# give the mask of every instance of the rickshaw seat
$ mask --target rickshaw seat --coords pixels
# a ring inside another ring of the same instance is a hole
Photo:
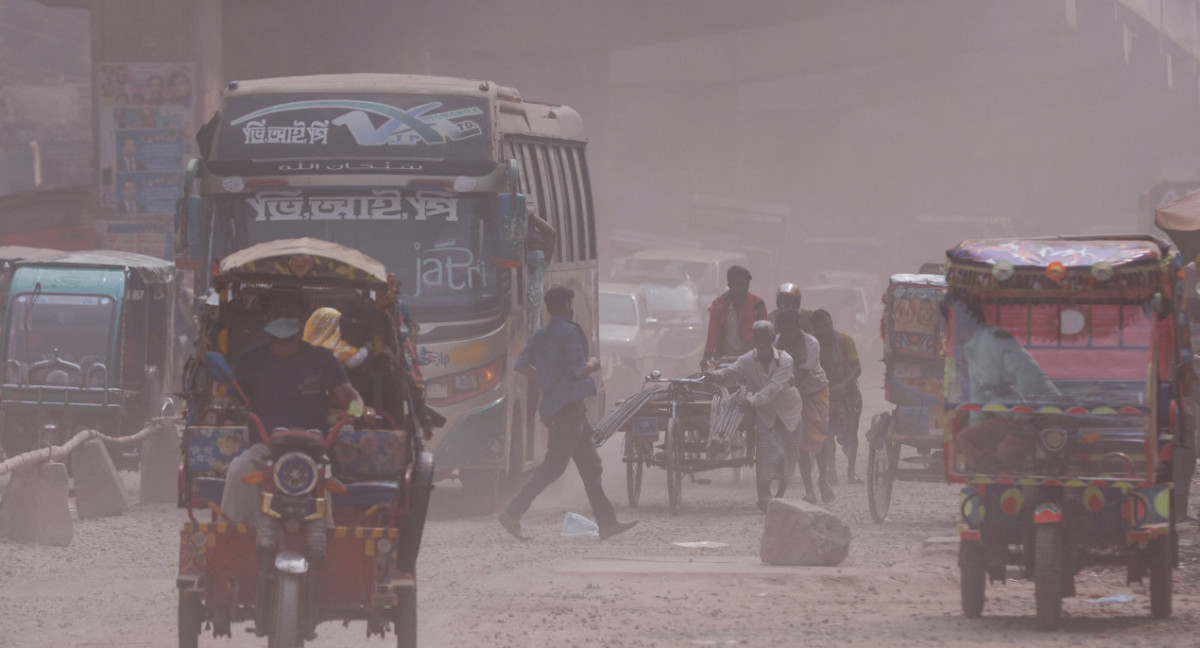
[[[399,482],[389,481],[373,481],[346,484],[347,492],[343,494],[332,494],[333,504],[335,512],[340,508],[366,509],[376,505],[387,504],[393,502],[400,492]]]

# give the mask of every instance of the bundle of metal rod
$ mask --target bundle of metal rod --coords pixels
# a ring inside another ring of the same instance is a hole
[[[669,385],[665,383],[647,383],[641,392],[632,395],[626,399],[594,426],[594,439],[598,447],[602,445],[642,409],[642,407],[657,397],[664,397]]]
[[[746,410],[742,405],[748,393],[743,386],[732,392],[721,386],[713,395],[710,412],[710,426],[709,443],[711,448],[728,448],[743,419]]]

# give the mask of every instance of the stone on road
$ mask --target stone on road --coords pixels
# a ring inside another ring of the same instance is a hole
[[[801,501],[776,498],[769,502],[765,519],[765,525],[760,546],[760,558],[764,563],[776,565],[836,566],[848,556],[851,537],[850,526],[824,508]]]

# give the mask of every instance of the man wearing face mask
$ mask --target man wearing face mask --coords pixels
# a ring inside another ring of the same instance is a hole
[[[297,298],[276,294],[268,301],[264,331],[271,341],[244,354],[235,364],[234,376],[249,401],[250,409],[260,420],[268,433],[278,428],[328,431],[331,405],[352,415],[372,418],[374,414],[351,384],[342,365],[329,349],[308,344],[302,337],[305,308]],[[251,424],[248,435],[256,442],[231,461],[227,473],[221,508],[233,523],[257,524],[256,549],[259,553],[260,583],[269,572],[277,542],[275,521],[259,511],[258,486],[244,484],[240,478],[260,468],[271,456],[269,448],[259,440],[257,429]],[[331,520],[331,507],[327,507],[326,519],[305,522],[305,556],[311,567],[309,573],[319,577],[325,552],[326,526]],[[309,637],[315,636],[313,630],[319,602],[319,587],[309,587],[306,605]],[[265,634],[266,588],[262,587],[256,600],[256,633]]]
[[[775,334],[774,326],[768,321],[754,322],[752,330],[754,348],[742,355],[730,366],[704,375],[722,382],[736,382],[746,386],[749,393],[745,402],[754,409],[758,417],[756,440],[756,479],[758,495],[758,506],[764,513],[772,496],[771,482],[777,482],[776,498],[785,494],[793,469],[792,436],[802,422],[803,405],[800,394],[793,385],[793,361],[790,355],[774,346]]]

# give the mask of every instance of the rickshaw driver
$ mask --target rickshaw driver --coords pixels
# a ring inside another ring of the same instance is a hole
[[[278,428],[327,430],[331,405],[355,416],[373,417],[374,413],[350,383],[342,363],[327,349],[310,345],[301,339],[304,310],[300,302],[278,296],[268,302],[267,323],[263,330],[271,339],[269,343],[247,352],[236,363],[233,374],[250,402],[250,408],[268,431]],[[259,566],[258,583],[264,583],[272,568],[272,559],[276,546],[275,522],[260,511],[257,486],[243,483],[242,477],[260,468],[270,456],[270,449],[259,440],[229,462],[221,509],[234,524],[257,524],[256,548]],[[325,553],[326,529],[332,518],[332,505],[326,504],[326,519],[305,522],[306,556],[310,564],[309,574],[318,582]],[[319,604],[319,587],[309,586],[305,606],[309,637],[314,636],[316,610]],[[256,593],[256,634],[264,635],[268,587],[258,587]],[[257,430],[249,429],[250,438],[257,438]]]
[[[764,514],[771,496],[771,481],[778,483],[777,498],[784,495],[794,469],[793,436],[802,423],[803,403],[800,393],[793,384],[795,375],[791,356],[785,351],[775,348],[775,328],[769,321],[754,322],[752,330],[754,347],[742,355],[728,367],[705,373],[705,377],[722,382],[738,382],[746,386],[750,392],[744,403],[754,408],[757,416],[756,463],[757,505]],[[819,442],[806,444],[802,438],[800,449],[815,451],[820,448]]]
[[[981,305],[977,303],[967,303],[966,313],[978,327],[964,347],[970,402],[977,404],[992,402],[1024,402],[1030,398],[1059,400],[1063,395],[1029,353],[1010,333],[985,321]],[[1033,431],[1018,420],[1003,418],[982,419],[982,414],[973,413],[971,423],[958,433],[959,448],[968,470],[979,472],[1014,471],[1033,455],[1034,448]]]

